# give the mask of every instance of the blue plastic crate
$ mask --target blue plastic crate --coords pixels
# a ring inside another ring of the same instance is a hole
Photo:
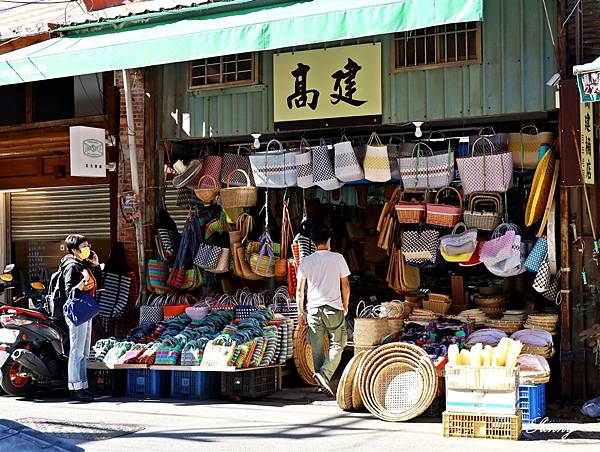
[[[196,400],[203,400],[220,397],[221,373],[217,372],[183,371],[173,371],[171,377],[171,398],[177,399]]]
[[[144,369],[127,369],[127,396],[132,397],[155,398],[168,397],[170,392],[170,387],[171,371]]]
[[[533,384],[531,385],[520,385],[518,389],[519,391],[519,407],[522,413],[523,424],[532,424],[539,423],[546,417],[545,384]]]

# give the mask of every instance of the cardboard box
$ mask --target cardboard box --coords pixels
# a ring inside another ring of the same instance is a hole
[[[493,391],[487,392],[483,391],[446,389],[446,412],[494,415],[500,414],[513,415],[518,411],[518,394],[516,390],[512,391]]]

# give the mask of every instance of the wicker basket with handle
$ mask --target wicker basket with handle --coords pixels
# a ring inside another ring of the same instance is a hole
[[[221,189],[221,203],[223,208],[242,208],[255,206],[257,202],[257,194],[258,188],[251,186],[249,175],[244,170],[236,169],[227,175],[227,183],[225,188]],[[246,186],[238,187],[231,187],[230,185],[231,177],[237,172],[241,172],[246,178]]]
[[[426,194],[423,192],[410,192],[414,196],[409,200],[406,199],[407,192],[405,191],[401,193],[399,202],[395,205],[395,209],[399,223],[421,223],[425,218],[427,210],[425,199]]]
[[[479,230],[492,231],[501,223],[504,208],[501,196],[499,194],[487,193],[475,193],[470,196],[468,208],[463,212],[463,220],[468,228],[475,228]]]
[[[426,223],[432,225],[452,228],[459,222],[463,212],[462,201],[462,197],[460,193],[456,188],[449,186],[439,189],[436,195],[434,203],[428,203],[426,206],[427,211],[426,216]],[[453,205],[441,204],[439,200],[441,194],[448,190],[453,192],[457,198],[457,205]]]
[[[198,181],[198,185],[194,190],[196,197],[201,200],[205,204],[209,204],[213,202],[219,193],[220,189],[219,185],[216,179],[210,174],[206,174],[201,177]],[[213,186],[212,188],[202,188],[202,181],[207,178],[211,180],[209,181],[212,182]]]

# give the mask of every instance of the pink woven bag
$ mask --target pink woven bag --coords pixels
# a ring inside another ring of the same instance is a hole
[[[494,145],[487,137],[479,137],[472,146],[472,154],[468,157],[456,159],[465,196],[479,191],[486,192],[493,192],[504,193],[513,185],[513,161],[511,152],[494,153]],[[476,149],[481,150],[485,148],[483,155],[475,155]],[[487,143],[487,146],[477,146],[480,141]]]
[[[512,257],[512,249],[516,234],[516,229],[513,225],[504,223],[497,227],[492,236],[491,240],[484,242],[481,247],[480,254],[480,261],[487,265],[492,265]]]

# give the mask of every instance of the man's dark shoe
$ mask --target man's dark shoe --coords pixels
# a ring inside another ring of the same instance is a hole
[[[331,397],[335,397],[333,392],[329,384],[323,376],[319,373],[314,373],[313,377],[315,381],[318,385],[322,391],[324,393]]]
[[[84,403],[88,403],[93,402],[94,399],[92,394],[87,390],[81,389],[83,390],[72,391],[71,394],[71,400]]]

